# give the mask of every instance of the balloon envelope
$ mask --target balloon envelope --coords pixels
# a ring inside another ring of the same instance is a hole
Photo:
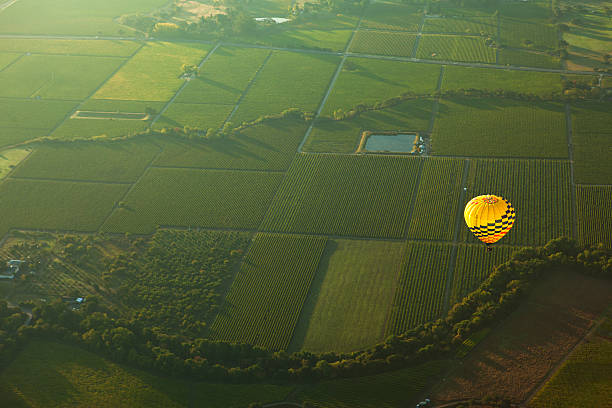
[[[467,203],[464,212],[464,216],[467,226],[477,238],[488,245],[496,242],[500,239],[512,228],[515,218],[515,212],[510,202],[502,197],[491,195],[482,195],[473,198]]]

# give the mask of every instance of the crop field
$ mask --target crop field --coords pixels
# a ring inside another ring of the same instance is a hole
[[[531,52],[523,50],[504,48],[499,51],[499,65],[509,65],[533,67],[544,68],[559,69],[561,62],[559,58],[542,52]]]
[[[277,114],[289,108],[297,108],[305,112],[314,112],[320,103],[340,60],[335,56],[302,54],[286,52],[275,52],[258,75],[231,121],[238,124],[244,121],[250,121],[267,114]]]
[[[573,236],[572,225],[570,169],[569,163],[544,160],[513,160],[491,159],[478,159],[470,161],[467,196],[471,197],[483,194],[493,194],[503,196],[511,202],[516,212],[516,220],[513,227],[500,243],[507,245],[541,245],[553,238],[563,236]],[[469,243],[479,243],[466,228],[461,228],[462,239],[467,238]]]
[[[4,215],[0,221],[0,235],[5,234],[8,228],[22,228],[58,230],[93,231],[98,229],[115,204],[127,189],[127,185],[74,182],[49,182],[7,179],[0,186],[0,212]]]
[[[610,113],[611,103],[591,102],[572,105],[571,109],[572,115],[572,138],[574,158],[575,178],[577,183],[592,184],[612,184],[612,161],[609,156],[612,152],[612,119]]]
[[[137,100],[150,101],[167,101],[173,96],[184,80],[180,78],[183,64],[198,65],[212,47],[208,44],[186,43],[152,42],[145,44],[141,50],[132,58],[109,80],[95,93],[94,98],[103,99]]]
[[[295,400],[309,402],[320,408],[393,408],[406,405],[406,401],[416,400],[425,389],[431,379],[441,375],[448,363],[444,360],[436,360],[409,368],[388,372],[382,374],[326,381],[301,387],[295,394]]]
[[[159,146],[147,141],[131,142],[95,143],[86,142],[45,145],[36,148],[28,158],[14,173],[12,177],[25,178],[46,178],[90,181],[135,182],[147,165],[159,150]]]
[[[117,69],[124,59],[112,57],[98,57],[43,55],[31,55],[24,57],[0,73],[0,96],[11,97],[33,98],[38,96],[47,98],[83,99],[93,91]]]
[[[404,101],[394,106],[379,110],[364,112],[353,118],[341,120],[335,120],[325,117],[318,119],[304,146],[305,150],[311,152],[327,152],[350,153],[355,152],[364,131],[427,131],[430,122],[433,99],[418,98]]]
[[[576,186],[577,204],[578,228],[577,234],[581,242],[585,244],[593,244],[602,243],[608,247],[612,246],[612,217],[610,217],[610,211],[612,211],[612,204],[610,198],[612,195],[612,185],[605,187],[583,186]]]
[[[416,200],[408,231],[408,239],[453,240],[455,222],[459,207],[463,208],[463,204],[458,202],[462,188],[461,184],[463,171],[466,164],[465,160],[449,158],[435,158],[429,157],[425,159],[422,173],[417,192]]]
[[[14,148],[15,149],[0,150],[0,180],[4,179],[13,169],[16,166],[22,161],[31,153],[30,149]]]
[[[440,67],[436,65],[408,63],[409,62],[388,61],[360,58],[347,58],[330,94],[322,113],[326,116],[331,116],[335,110],[340,109],[347,111],[359,104],[373,105],[384,100],[399,96],[408,92],[421,95],[430,95],[435,91],[440,73]]]
[[[479,17],[468,16],[464,17],[434,18],[426,18],[424,23],[423,32],[428,33],[432,33],[475,34],[479,35],[482,33],[490,35],[496,35],[497,31],[497,23],[495,19],[491,17]]]
[[[233,109],[233,105],[215,104],[188,104],[175,102],[163,113],[153,127],[157,129],[168,127],[178,127],[182,128],[186,126],[204,129],[219,129]]]
[[[399,277],[386,330],[388,335],[401,333],[419,324],[438,318],[443,310],[444,304],[446,281],[448,273],[448,264],[451,252],[451,245],[437,243],[409,242],[406,246],[406,253]]]
[[[136,185],[105,224],[103,228],[106,231],[121,232],[152,233],[157,225],[222,228],[255,229],[260,223],[273,195],[283,177],[282,173],[250,172],[239,172],[211,170],[151,168]]]
[[[313,352],[324,352],[329,351],[350,352],[376,343],[384,339],[386,321],[393,297],[405,247],[404,242],[395,242],[356,240],[336,240],[328,242],[312,291],[312,310],[308,310],[308,300],[304,309],[308,316],[302,349]],[[296,330],[296,338],[300,331],[300,325]]]
[[[367,28],[387,30],[393,30],[418,31],[420,25],[423,19],[422,9],[416,6],[399,4],[390,2],[379,2],[370,4],[362,21],[362,27]]]
[[[365,31],[361,30],[356,33],[349,51],[355,53],[374,54],[412,57],[416,38],[416,34],[412,34],[397,32]]]
[[[606,406],[612,399],[612,390],[609,385],[612,380],[612,373],[609,369],[612,365],[612,341],[602,337],[595,337],[580,346],[571,354],[569,358],[530,402],[529,406],[535,408],[565,408],[585,406]]]
[[[531,22],[523,21],[507,18],[502,18],[500,24],[501,44],[514,48],[532,48],[544,50],[552,50],[557,48],[558,44],[558,35],[557,31],[553,26],[539,22]]]
[[[271,51],[253,48],[219,47],[201,68],[197,76],[190,81],[175,101],[182,103],[198,103],[235,104],[247,86],[270,53]]]
[[[23,55],[24,54],[16,53],[9,53],[3,52],[1,53],[0,54],[0,71],[2,70],[11,63],[18,59],[19,57]]]
[[[416,58],[450,61],[472,62],[495,63],[495,50],[485,44],[485,39],[480,37],[462,37],[446,35],[424,35],[420,38]]]
[[[180,139],[163,139],[163,151],[155,161],[155,165],[162,166],[173,166],[203,168],[217,168],[263,170],[284,170],[288,168],[300,142],[303,138],[307,127],[306,122],[299,120],[274,120],[246,128],[239,133],[222,139],[202,142]]]
[[[321,237],[260,234],[256,237],[226,298],[222,309],[211,327],[211,337],[216,340],[249,343],[276,350],[285,350],[290,342],[301,311],[317,269],[326,244],[326,239]]]
[[[271,32],[262,37],[242,37],[238,39],[245,43],[255,43],[259,45],[266,45],[276,47],[281,47],[295,49],[314,49],[339,52],[344,51],[352,33],[352,29],[320,29],[315,26],[314,28],[293,29]]]
[[[432,150],[434,154],[445,155],[504,157],[542,157],[565,158],[568,156],[564,105],[554,102],[526,102],[504,98],[455,98],[441,100],[432,135]]]
[[[242,408],[253,401],[271,402],[284,399],[292,387],[261,384],[241,385],[201,383],[155,376],[144,371],[122,366],[76,347],[47,341],[31,341],[1,373],[0,397],[12,407],[18,408],[25,407],[93,406],[103,408],[120,407],[127,406],[137,408],[183,408],[188,406],[205,404],[211,408]]]
[[[261,229],[265,231],[362,236],[360,237],[400,238],[405,234],[407,219],[407,211],[416,183],[417,172],[422,160],[413,158],[365,156],[343,156],[333,157],[328,155],[302,154],[295,158],[262,223]]]
[[[501,90],[526,94],[531,94],[543,96],[556,95],[560,95],[562,91],[561,80],[561,75],[554,73],[546,73],[522,71],[501,70],[497,69],[465,67],[457,66],[447,66],[445,70],[442,85],[441,87],[442,91],[475,89],[492,91]]]
[[[450,304],[452,305],[460,301],[465,296],[478,287],[479,284],[484,281],[493,270],[494,267],[507,261],[518,248],[505,246],[496,245],[492,252],[487,252],[484,245],[474,245],[460,244],[457,249],[457,257],[453,274],[453,279],[451,293]]]
[[[111,40],[44,39],[14,38],[0,39],[0,52],[10,52],[22,54],[28,52],[34,54],[60,54],[100,56],[113,57],[129,57],[140,47],[140,43],[133,41]]]

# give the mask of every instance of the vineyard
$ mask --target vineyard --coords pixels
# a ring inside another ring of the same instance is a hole
[[[572,105],[571,109],[572,115],[572,136],[576,182],[587,184],[610,184],[612,179],[612,161],[610,155],[612,132],[612,120],[609,113],[612,108],[611,103],[592,102]]]
[[[55,39],[5,38],[0,40],[0,52],[23,53],[27,52],[39,54],[68,54],[77,55],[100,56],[129,57],[139,48],[140,43],[132,41],[110,40],[101,40]]]
[[[422,14],[417,7],[394,3],[376,3],[369,6],[362,22],[362,27],[367,28],[387,30],[403,30],[417,32],[423,18]]]
[[[463,37],[443,35],[425,35],[421,37],[417,51],[416,58],[450,61],[495,63],[495,49],[488,47],[485,43],[485,39],[480,37]]]
[[[310,154],[296,156],[283,183],[274,198],[261,227],[263,231],[304,233],[399,238],[404,236],[407,225],[407,211],[416,183],[416,179],[421,160],[413,158],[365,156],[336,156]]]
[[[547,50],[553,50],[557,48],[559,36],[556,29],[550,25],[541,23],[528,22],[520,21],[508,18],[502,18],[500,22],[501,42],[503,45],[514,48],[526,47]]]
[[[387,324],[387,334],[399,334],[417,325],[437,318],[443,312],[446,282],[451,251],[451,245],[447,244],[414,242],[408,242],[403,266],[401,271],[390,314]]]
[[[572,235],[571,187],[570,180],[570,165],[566,162],[535,160],[478,159],[470,161],[467,196],[471,197],[483,194],[493,194],[503,196],[511,202],[516,212],[516,220],[514,226],[503,239],[503,245],[541,245],[553,238]],[[478,243],[467,228],[461,228],[461,237],[471,243]]]
[[[462,188],[461,184],[463,169],[467,164],[464,160],[448,158],[425,158],[422,175],[419,184],[413,212],[408,230],[408,239],[453,240],[454,227],[458,209],[463,207],[463,203],[458,202]]]
[[[212,129],[216,130],[221,128],[227,118],[232,111],[234,105],[220,104],[195,104],[173,103],[164,113],[155,124],[153,128],[170,128],[177,127],[182,128],[186,126],[204,129]]]
[[[561,62],[559,58],[542,52],[533,52],[525,50],[521,50],[505,48],[499,51],[499,65],[508,65],[525,66],[543,68],[559,69]]]
[[[612,204],[610,199],[612,196],[612,186],[602,187],[585,186],[576,186],[578,226],[577,236],[583,244],[594,244],[601,243],[609,247],[612,246],[612,217],[610,217],[610,211],[612,211]]]
[[[495,18],[479,17],[473,17],[438,18],[429,18],[425,19],[425,23],[422,32],[429,33],[474,34],[478,35],[482,34],[495,35],[497,31],[497,26]]]
[[[363,31],[358,31],[353,40],[350,51],[354,53],[373,54],[401,56],[412,56],[416,39],[416,35],[397,32]]]
[[[326,239],[321,237],[258,234],[255,239],[227,296],[223,308],[212,325],[210,336],[216,340],[249,343],[276,350],[286,349],[292,337],[296,325],[326,244]]]

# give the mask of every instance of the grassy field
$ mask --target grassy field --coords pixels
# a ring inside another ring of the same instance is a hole
[[[435,91],[440,73],[440,67],[435,65],[390,61],[384,61],[361,58],[347,58],[341,72],[336,81],[324,108],[322,114],[330,117],[335,110],[340,109],[347,111],[359,104],[373,105],[384,100],[409,92],[417,94],[431,94]]]
[[[586,102],[572,105],[571,109],[572,115],[572,137],[576,183],[593,184],[610,184],[612,179],[612,162],[609,158],[612,151],[612,119],[610,113],[612,103]]]
[[[347,352],[362,349],[383,340],[386,321],[395,288],[405,246],[402,242],[354,240],[337,240],[329,242],[321,262],[320,269],[313,285],[313,306],[311,312],[306,306],[305,311],[309,317],[302,347],[305,351],[320,352],[332,351]]]
[[[417,6],[407,5],[384,1],[386,2],[377,2],[369,5],[362,21],[362,27],[365,28],[412,31],[417,32],[423,18],[421,8]]]
[[[284,181],[271,204],[261,228],[266,231],[281,232],[310,233],[372,237],[401,238],[405,233],[407,218],[407,209],[416,183],[415,179],[421,160],[412,158],[365,156],[334,156],[310,154],[297,156],[291,166]]]
[[[512,49],[508,48],[504,48],[499,51],[499,59],[498,63],[501,65],[508,65],[523,66],[543,68],[559,69],[561,64],[559,57],[554,56],[541,52],[532,52],[525,50]]]
[[[541,245],[553,238],[563,236],[572,236],[571,203],[570,170],[568,162],[529,160],[478,159],[471,161],[469,169],[467,197],[472,197],[484,194],[493,194],[503,196],[511,202],[516,212],[516,219],[513,227],[500,243],[506,245]],[[479,243],[466,227],[461,229],[461,236],[471,243]]]
[[[0,186],[0,212],[4,215],[0,221],[0,235],[6,233],[8,228],[28,228],[35,229],[93,231],[99,227],[116,202],[127,189],[126,185],[92,183],[58,182],[47,182],[9,179],[4,181]]]
[[[73,180],[83,180],[121,182],[134,182],[159,150],[158,146],[148,141],[139,141],[137,142],[96,143],[74,143],[42,145],[35,150],[13,175],[14,177],[31,178],[47,178]]]
[[[235,342],[243,342],[277,350],[285,350],[291,339],[301,311],[319,264],[326,242],[326,238],[318,237],[260,234],[256,237],[226,298],[225,303],[211,327],[210,335],[213,339]]]
[[[17,408],[60,407],[116,407],[177,408],[204,404],[208,408],[243,408],[252,401],[270,402],[283,400],[292,387],[262,384],[238,385],[207,383],[199,383],[154,376],[143,371],[121,366],[76,347],[45,341],[33,341],[26,346],[0,375],[1,382],[0,395],[9,406]]]
[[[196,77],[186,86],[177,99],[176,102],[188,103],[235,104],[247,86],[270,53],[271,51],[253,48],[219,47],[214,53],[204,64]]]
[[[387,334],[399,334],[421,323],[429,321],[439,317],[443,310],[446,282],[448,271],[448,263],[450,259],[451,246],[447,244],[415,242],[408,242],[406,246],[406,252],[400,273],[386,329]]]
[[[397,105],[384,109],[365,112],[353,118],[338,121],[325,117],[320,118],[316,123],[304,146],[305,151],[317,152],[353,153],[357,148],[362,136],[362,131],[427,131],[430,122],[433,99],[417,99],[407,100]]]
[[[275,52],[261,71],[232,119],[232,123],[238,124],[244,121],[250,121],[267,114],[277,114],[289,108],[297,108],[305,112],[314,112],[321,101],[339,61],[338,57],[334,56],[302,54],[286,52]]]
[[[198,65],[212,46],[207,44],[187,43],[151,42],[145,44],[141,50],[130,60],[108,81],[97,91],[94,97],[100,99],[140,100],[147,101],[167,101],[173,96],[184,80],[180,78],[183,64]]]
[[[479,68],[455,66],[448,66],[445,70],[441,89],[444,91],[464,89],[475,89],[493,91],[500,90],[545,96],[550,95],[560,95],[562,91],[560,74],[546,73]]]
[[[0,52],[12,52],[22,54],[28,52],[34,54],[62,54],[116,57],[129,57],[140,47],[140,43],[133,41],[109,40],[48,39],[12,38],[8,39],[0,39]]]
[[[490,35],[496,35],[497,31],[497,24],[496,19],[489,17],[484,17],[480,16],[476,17],[472,16],[456,16],[458,17],[438,18],[429,18],[425,19],[425,23],[423,28],[423,32],[428,33],[480,34],[483,33]]]
[[[212,170],[152,168],[147,172],[105,224],[103,229],[107,231],[121,232],[152,233],[156,225],[205,227],[218,228],[256,229],[261,221],[272,197],[282,178],[282,173],[246,172],[239,172]]]
[[[416,200],[407,235],[409,239],[453,240],[454,228],[458,208],[463,204],[458,202],[462,188],[461,184],[463,169],[466,164],[464,160],[448,158],[429,158],[425,159],[422,173],[417,192]]]
[[[500,21],[501,44],[509,47],[518,48],[529,48],[545,50],[552,50],[557,48],[558,44],[558,35],[557,31],[553,26],[539,22],[525,21],[503,17]]]
[[[610,200],[612,192],[612,185],[606,187],[576,186],[577,202],[578,229],[577,233],[581,242],[585,244],[593,244],[602,243],[608,247],[612,246],[612,218],[610,214],[612,207]]]
[[[410,57],[413,53],[416,38],[416,34],[411,34],[399,32],[365,31],[358,31],[354,38],[349,51],[354,53],[373,54]]]
[[[485,45],[485,39],[480,37],[464,37],[444,35],[425,35],[420,38],[416,58],[450,61],[472,62],[495,63],[495,50]]]
[[[4,150],[0,151],[0,180],[4,179],[13,169],[15,167],[29,155],[31,151],[28,149],[17,148],[13,149]]]
[[[331,29],[324,27],[322,29],[316,26],[311,28],[282,29],[268,32],[256,36],[240,37],[236,40],[246,43],[254,43],[259,45],[263,45],[296,49],[314,49],[339,52],[344,51],[352,33],[352,29]],[[321,22],[324,26],[327,23]]]
[[[219,129],[233,109],[233,105],[219,104],[195,104],[177,103],[175,102],[166,110],[153,127],[157,129],[167,127],[177,127],[182,128],[186,126],[204,129]]]
[[[6,52],[2,52],[1,54],[0,52],[0,71],[23,55],[24,54],[9,52],[11,53]]]
[[[564,106],[559,103],[549,102],[525,102],[504,98],[455,98],[441,100],[432,135],[432,150],[434,154],[491,157],[543,157],[564,158],[568,156],[566,137],[565,114]]]

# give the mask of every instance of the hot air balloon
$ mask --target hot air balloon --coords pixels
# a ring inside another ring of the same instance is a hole
[[[466,205],[464,212],[464,217],[468,227],[476,237],[487,245],[487,250],[492,251],[490,245],[496,242],[500,239],[512,228],[515,218],[515,212],[510,202],[505,199],[505,198],[493,195],[481,195],[471,199]]]

